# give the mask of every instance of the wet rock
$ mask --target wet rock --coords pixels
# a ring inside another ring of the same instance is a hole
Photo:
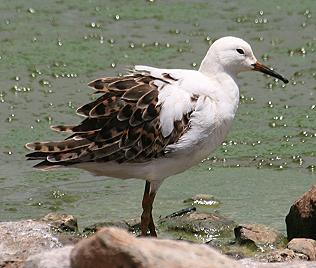
[[[240,267],[237,262],[232,260],[209,247],[205,245],[195,244],[182,241],[177,241],[148,238],[136,238],[125,231],[113,227],[103,229],[91,237],[80,242],[75,246],[71,253],[71,268],[77,268],[122,267],[153,268],[168,267],[187,268],[191,267],[208,268],[221,268]]]
[[[70,255],[71,251],[73,248],[73,246],[65,246],[65,247],[42,252],[35,255],[30,256],[25,262],[22,268],[70,268]]]
[[[16,263],[23,262],[29,255],[38,253],[43,250],[61,247],[62,245],[56,236],[52,232],[50,227],[48,224],[31,220],[23,220],[25,221],[11,222],[0,222],[0,262],[6,263],[7,266],[3,267],[10,267],[8,263]]]
[[[259,224],[244,224],[236,227],[234,230],[236,241],[241,244],[252,244],[257,246],[258,247],[266,246],[271,245],[276,245],[281,239],[281,234],[280,234],[274,230],[266,226]]]
[[[316,240],[316,185],[315,185],[302,196],[292,205],[288,214],[286,217],[286,221],[288,241],[294,238],[310,238]]]
[[[55,213],[50,213],[48,214],[39,220],[49,224],[53,227],[58,231],[65,231],[76,232],[78,231],[78,227],[77,220],[74,216],[65,214]]]
[[[316,260],[316,241],[311,239],[300,238],[297,238],[293,239],[288,243],[287,248],[294,251],[296,253],[298,253],[303,254],[307,256],[309,260]]]
[[[209,206],[213,207],[217,207],[220,205],[220,201],[216,199],[213,195],[205,194],[198,194],[184,201],[186,203],[190,203],[193,205]]]
[[[190,209],[188,213],[175,213],[160,220],[159,223],[160,228],[170,232],[174,232],[186,239],[189,235],[197,237],[200,236],[206,241],[213,238],[216,238],[229,232],[232,237],[232,231],[236,224],[235,222],[222,216],[218,214],[212,213],[203,213],[195,211]]]

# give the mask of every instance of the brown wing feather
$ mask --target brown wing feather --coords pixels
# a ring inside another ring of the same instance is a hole
[[[110,93],[105,93],[100,97],[93,101],[78,108],[76,112],[79,116],[80,115],[87,117],[89,116],[91,110],[96,106],[101,103],[105,100],[110,97]]]
[[[71,150],[75,148],[81,147],[91,143],[91,141],[87,139],[67,139],[69,140],[50,142],[51,141],[45,142],[37,142],[26,144],[26,147],[30,150],[38,152],[42,152],[53,153],[61,152]]]
[[[69,132],[73,134],[64,141],[58,142],[36,142],[25,145],[26,147],[34,152],[27,155],[28,159],[33,160],[45,160],[35,166],[41,168],[50,168],[50,166],[63,165],[69,165],[80,162],[89,161],[104,162],[108,161],[127,162],[144,162],[162,156],[167,145],[176,142],[183,134],[187,129],[189,125],[189,114],[183,116],[182,120],[176,121],[172,133],[167,137],[163,137],[159,117],[161,106],[157,105],[158,101],[158,89],[153,81],[158,79],[153,77],[148,74],[137,74],[120,77],[101,78],[91,82],[89,86],[95,89],[97,93],[104,93],[99,98],[77,109],[77,113],[86,117],[79,125],[73,126],[56,126],[52,127],[55,131]],[[169,76],[165,77],[170,80]]]

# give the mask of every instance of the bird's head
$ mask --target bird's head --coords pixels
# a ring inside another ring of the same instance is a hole
[[[212,68],[212,66],[217,65],[217,68],[223,68],[225,71],[235,75],[240,72],[253,70],[261,72],[272,76],[281,80],[285,83],[288,83],[288,80],[278,73],[259,62],[254,55],[252,50],[249,44],[245,41],[239,38],[229,36],[218,39],[211,46],[204,60],[205,64],[210,66],[203,66],[203,61],[200,68]]]

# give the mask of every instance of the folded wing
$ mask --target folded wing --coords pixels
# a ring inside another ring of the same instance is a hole
[[[27,149],[34,151],[26,155],[31,160],[44,160],[34,167],[43,169],[58,166],[65,166],[77,163],[90,161],[101,162],[111,161],[124,162],[145,162],[164,155],[166,146],[177,142],[180,138],[190,127],[190,116],[195,106],[196,96],[180,87],[181,81],[175,74],[170,73],[166,70],[143,66],[136,66],[134,71],[129,75],[121,77],[110,77],[98,79],[88,84],[99,94],[103,94],[99,98],[77,109],[77,113],[86,118],[77,125],[69,125],[51,126],[54,131],[72,133],[66,140],[50,142],[35,142],[26,144]]]

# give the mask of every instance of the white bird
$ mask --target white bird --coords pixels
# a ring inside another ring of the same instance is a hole
[[[156,237],[156,232],[152,214],[152,207],[156,192],[165,178],[184,171],[207,157],[222,143],[232,124],[239,102],[239,89],[236,82],[238,73],[245,71],[259,71],[272,76],[288,83],[287,79],[257,61],[249,44],[243,40],[235,37],[223,37],[214,42],[210,47],[200,66],[199,70],[165,69],[136,65],[131,73],[121,77],[107,77],[93,81],[88,85],[102,95],[97,99],[79,108],[76,112],[86,118],[78,125],[72,126],[52,126],[53,130],[72,133],[66,140],[54,142],[39,142],[29,143],[25,146],[34,152],[27,154],[28,159],[35,160],[44,160],[34,167],[46,170],[53,167],[73,167],[87,170],[95,174],[123,179],[134,178],[146,180],[145,190],[142,203],[143,211],[141,218],[141,232],[143,236],[149,234]]]

